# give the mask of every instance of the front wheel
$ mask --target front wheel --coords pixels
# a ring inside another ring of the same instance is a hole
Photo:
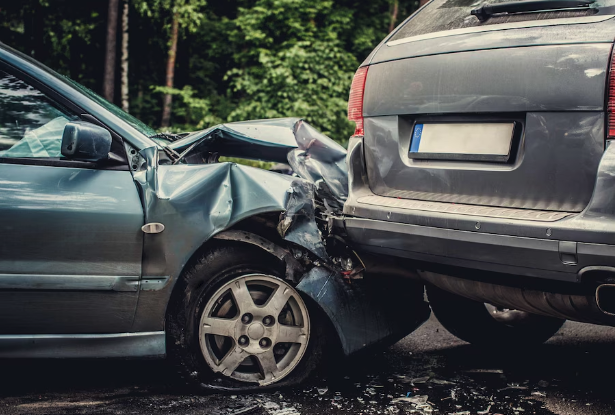
[[[482,346],[493,346],[507,348],[512,347],[529,346],[543,343],[553,336],[562,326],[566,320],[509,309],[501,309],[485,303],[477,302],[430,285],[427,285],[427,294],[431,308],[438,320],[450,333],[463,340],[472,344]]]
[[[312,316],[307,305],[291,283],[283,279],[277,262],[262,251],[243,246],[230,245],[218,247],[207,253],[182,278],[183,289],[182,296],[169,314],[170,356],[180,365],[180,370],[191,383],[207,387],[226,389],[258,389],[272,385],[281,386],[294,384],[304,379],[318,363],[323,347],[324,338],[321,325]]]

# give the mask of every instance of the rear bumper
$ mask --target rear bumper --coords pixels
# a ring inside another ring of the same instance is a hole
[[[374,204],[365,173],[362,140],[354,137],[349,144],[349,197],[344,206],[344,225],[350,241],[356,249],[421,261],[425,264],[437,264],[514,275],[518,275],[570,282],[580,282],[584,273],[599,266],[615,272],[615,146],[610,146],[602,157],[592,199],[582,213],[548,217],[537,216],[515,219],[456,209],[445,211],[436,206],[432,210],[407,208],[393,202],[399,199],[391,198],[391,203]],[[360,203],[369,198],[373,203]]]
[[[562,241],[480,233],[407,224],[377,220],[347,217],[344,221],[346,231],[353,246],[359,250],[411,259],[424,262],[508,274],[551,279],[568,282],[580,282],[583,273],[593,267],[615,267],[615,245],[592,244],[569,241]]]

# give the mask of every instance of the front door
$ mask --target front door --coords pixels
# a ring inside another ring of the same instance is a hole
[[[66,123],[79,117],[18,77],[5,71],[0,71],[0,334],[116,333],[130,331],[138,298],[138,283],[141,273],[143,210],[130,170],[120,165],[108,166],[68,160],[61,156],[60,147],[63,128]]]

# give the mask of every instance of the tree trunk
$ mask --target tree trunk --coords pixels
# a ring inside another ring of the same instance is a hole
[[[179,17],[178,13],[175,13],[173,17],[171,32],[171,40],[168,54],[168,58],[166,72],[166,88],[173,88],[174,84],[174,76],[176,56],[177,49]],[[161,127],[168,127],[170,124],[170,120],[172,104],[172,94],[165,94],[163,100],[163,109]]]
[[[419,7],[421,7],[426,4],[429,0],[420,0]]]
[[[32,29],[31,33],[32,37],[32,56],[39,61],[44,63],[48,63],[49,52],[49,48],[45,47],[44,41],[45,37],[45,18],[43,6],[41,5],[39,1],[35,1],[33,7],[33,11],[32,16],[26,18],[32,19]]]
[[[115,74],[116,48],[117,35],[118,5],[118,0],[109,0],[107,27],[106,49],[103,88],[103,95],[108,101],[113,102],[114,98]]]
[[[142,82],[137,82],[138,88],[136,103],[136,104],[133,108],[133,114],[136,118],[140,119],[142,115],[143,102],[144,94],[143,86]]]
[[[24,11],[23,26],[25,52],[31,56],[38,58],[38,56],[36,56],[35,49],[34,26],[35,12],[36,3],[35,5],[29,4],[23,7]]]
[[[121,61],[121,104],[123,111],[129,112],[128,66],[128,62],[129,52],[128,48],[129,42],[129,4],[126,0],[123,5],[122,24],[122,38]]]
[[[389,33],[393,31],[396,26],[398,14],[399,4],[398,0],[393,0],[393,5],[390,18]]]

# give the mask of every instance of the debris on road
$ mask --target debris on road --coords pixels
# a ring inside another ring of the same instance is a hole
[[[477,415],[484,415],[489,414],[490,410],[492,405],[489,405],[486,409],[481,411],[477,411]]]
[[[404,402],[416,404],[423,404],[427,403],[428,399],[428,395],[417,395],[419,396],[405,397],[401,397],[393,399],[392,403]]]
[[[520,385],[514,384],[510,384],[506,386],[506,387],[498,389],[498,392],[501,392],[507,390],[524,390],[528,389],[528,387]]]

